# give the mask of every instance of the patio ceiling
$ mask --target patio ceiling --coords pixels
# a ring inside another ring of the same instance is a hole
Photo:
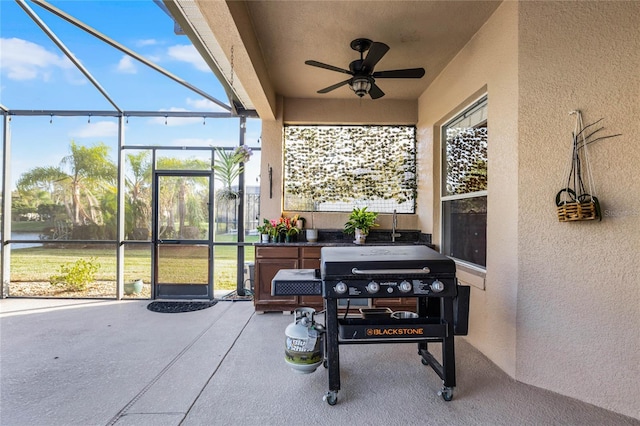
[[[318,90],[349,78],[345,74],[305,65],[304,61],[310,59],[343,68],[360,55],[348,46],[353,39],[365,38],[386,43],[391,49],[376,66],[375,71],[423,67],[427,72],[421,80],[386,79],[376,81],[388,99],[410,100],[418,98],[449,62],[482,26],[499,5],[500,1],[257,1],[165,0],[166,5],[226,88],[229,96],[238,109],[255,110],[262,119],[274,119],[277,97],[323,99],[358,99],[347,85],[323,95]]]

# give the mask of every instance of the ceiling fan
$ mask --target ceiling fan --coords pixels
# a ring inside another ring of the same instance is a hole
[[[351,75],[351,78],[322,89],[316,92],[322,94],[327,93],[340,87],[347,84],[360,97],[369,94],[372,99],[377,99],[382,97],[386,94],[375,84],[375,78],[420,78],[424,76],[425,72],[424,68],[416,68],[395,70],[381,71],[374,72],[374,68],[377,64],[387,52],[390,48],[386,44],[379,42],[374,42],[365,38],[359,38],[354,40],[350,43],[350,47],[354,50],[360,53],[360,59],[352,61],[349,65],[349,70],[312,60],[305,61],[305,64]],[[364,57],[364,51],[368,51],[366,57]]]

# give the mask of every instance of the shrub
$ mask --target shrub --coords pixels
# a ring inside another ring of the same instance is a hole
[[[82,291],[86,290],[88,283],[94,281],[96,272],[97,272],[100,266],[96,261],[96,257],[92,257],[88,260],[82,259],[77,260],[73,263],[68,263],[60,265],[59,274],[50,276],[49,280],[51,285],[63,287],[66,291]]]

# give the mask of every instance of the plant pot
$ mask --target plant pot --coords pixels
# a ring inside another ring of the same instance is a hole
[[[268,243],[269,241],[269,235],[267,234],[261,234],[261,242],[264,243]]]
[[[366,240],[367,233],[364,233],[361,229],[357,228],[355,230],[355,238],[354,243],[357,244],[364,244]]]
[[[318,238],[318,230],[316,229],[306,229],[306,238],[307,242],[311,242],[313,243],[317,242]]]
[[[124,284],[124,293],[127,295],[138,294],[142,292],[143,286],[143,281],[141,280],[134,280],[136,281],[129,282]]]

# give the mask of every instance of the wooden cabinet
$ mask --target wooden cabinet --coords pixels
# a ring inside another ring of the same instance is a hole
[[[317,246],[311,247],[300,247],[300,253],[301,269],[319,269],[320,265],[321,247]],[[306,306],[313,307],[317,309],[322,309],[324,302],[322,296],[299,296],[299,304],[302,306]]]
[[[255,270],[256,282],[254,298],[255,310],[259,312],[274,311],[291,311],[302,306],[315,308],[320,311],[323,307],[323,298],[319,296],[271,296],[271,282],[276,273],[281,269],[316,269],[320,267],[320,246],[305,247],[299,246],[270,246],[266,247],[255,247]]]
[[[320,269],[321,246],[282,246],[257,246],[255,250],[255,273],[256,281],[254,299],[255,310],[259,312],[276,311],[291,311],[299,307],[310,307],[319,311],[323,309],[324,303],[322,296],[271,296],[271,282],[276,273],[281,269]],[[371,301],[373,307],[388,307],[394,311],[406,310],[416,312],[416,298],[378,298]]]

